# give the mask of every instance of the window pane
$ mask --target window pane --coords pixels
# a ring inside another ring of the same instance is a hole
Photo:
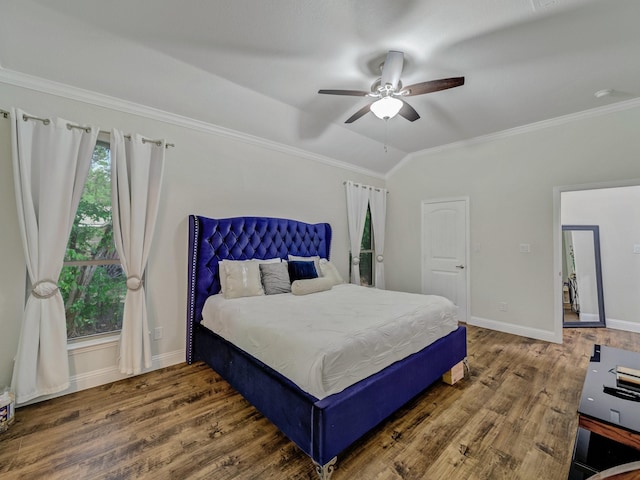
[[[104,265],[70,266],[63,267],[59,281],[59,285],[65,305],[67,324],[67,338],[73,338],[96,334],[116,331],[121,329],[126,285],[121,265]]]
[[[109,145],[99,141],[94,150],[92,161],[69,238],[65,259],[65,264],[61,273],[59,284],[65,304],[67,323],[67,337],[72,338],[121,330],[123,307],[126,290],[126,281],[118,257],[113,238],[113,228],[111,210],[111,162]],[[102,260],[114,260],[118,263],[103,264]]]
[[[373,252],[361,252],[360,257],[360,280],[362,286],[373,286]]]
[[[107,144],[98,143],[94,151],[91,167],[87,178],[69,239],[65,260],[70,261],[76,260],[111,259],[117,258],[113,237],[111,210],[110,165],[111,167],[110,151]]]
[[[371,214],[369,206],[367,210],[361,244],[361,248],[359,268],[360,274],[360,284],[363,286],[374,286],[374,281],[373,272],[374,267],[373,232],[371,226]],[[350,269],[352,268],[351,257],[350,253]]]
[[[371,209],[367,208],[367,212],[365,222],[363,234],[361,245],[361,250],[368,250],[372,249],[372,240],[371,219],[371,215],[370,210]]]

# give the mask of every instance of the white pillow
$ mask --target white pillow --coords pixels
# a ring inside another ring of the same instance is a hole
[[[313,261],[318,276],[322,276],[321,270],[320,267],[320,258],[318,255],[314,256],[310,256],[306,257],[302,256],[288,255],[288,260],[291,261]]]
[[[228,299],[251,296],[259,296],[264,295],[264,291],[260,279],[259,263],[254,261],[248,261],[244,262],[226,262],[222,263],[221,278],[225,278],[225,288],[223,292],[224,297]]]
[[[322,277],[330,279],[334,285],[342,284],[345,283],[339,272],[333,263],[324,258],[320,260],[320,268]]]
[[[305,295],[324,291],[332,289],[333,284],[331,280],[327,278],[318,277],[318,278],[299,280],[295,280],[291,285],[291,290],[294,295]]]
[[[220,293],[224,293],[227,288],[226,281],[227,283],[227,274],[225,270],[226,265],[238,264],[242,264],[250,262],[254,262],[257,266],[262,263],[280,263],[282,260],[278,257],[275,258],[262,260],[263,259],[236,260],[221,260],[219,263],[219,275],[221,287]],[[259,266],[255,268],[257,268],[257,279],[261,284],[260,277]]]

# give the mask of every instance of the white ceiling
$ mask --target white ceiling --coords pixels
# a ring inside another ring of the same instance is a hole
[[[640,0],[221,0],[0,0],[0,65],[4,71],[18,72],[108,95],[294,147],[383,174],[410,153],[637,98],[640,93]],[[465,86],[406,99],[422,117],[413,123],[399,117],[384,122],[369,114],[349,126],[343,122],[370,99],[359,97],[317,95],[318,88],[367,90],[379,74],[379,65],[391,49],[405,52],[404,85],[445,77],[465,76]],[[595,91],[613,88],[613,95],[596,99]]]

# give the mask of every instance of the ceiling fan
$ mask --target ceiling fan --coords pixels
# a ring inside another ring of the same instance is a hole
[[[419,95],[457,87],[464,84],[464,77],[455,77],[423,82],[403,87],[400,77],[403,68],[404,58],[403,52],[395,51],[389,51],[384,62],[381,66],[382,71],[381,77],[372,84],[370,92],[355,90],[334,90],[322,89],[317,92],[323,94],[354,96],[367,96],[377,99],[359,110],[345,121],[345,123],[352,123],[371,111],[380,119],[387,119],[392,118],[397,114],[412,122],[420,118],[416,110],[401,98],[405,97]]]

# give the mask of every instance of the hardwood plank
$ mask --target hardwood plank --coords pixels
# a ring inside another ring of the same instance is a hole
[[[0,436],[0,476],[4,479],[138,479],[217,479],[223,480],[281,478],[305,480],[317,478],[309,459],[205,364],[180,365],[18,409],[14,426]],[[443,479],[566,479],[578,423],[577,408],[586,369],[594,342],[640,352],[640,334],[604,329],[569,329],[564,332],[564,344],[558,345],[468,326],[469,376],[452,386],[436,383],[341,455],[333,480],[359,479],[394,480]]]

